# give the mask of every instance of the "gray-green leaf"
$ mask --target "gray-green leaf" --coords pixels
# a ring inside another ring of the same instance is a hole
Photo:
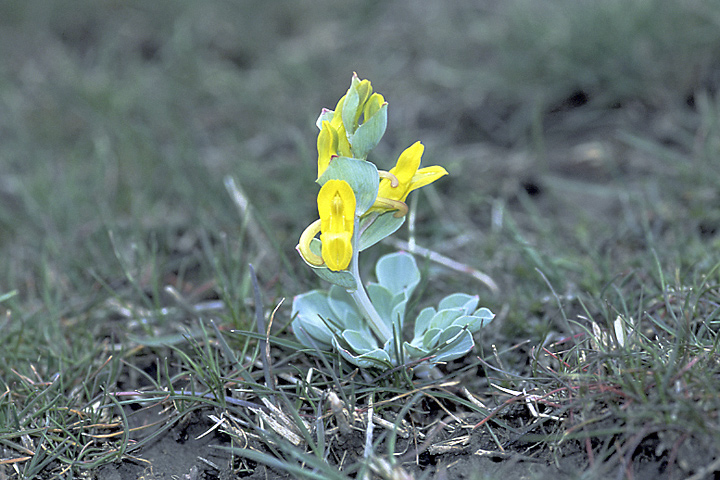
[[[405,220],[405,216],[399,217],[395,217],[393,212],[388,212],[380,214],[376,212],[372,212],[362,219],[360,227],[362,231],[359,243],[359,251],[362,251],[372,246],[397,231],[403,224]],[[371,222],[368,226],[366,222]]]
[[[454,293],[442,299],[438,306],[438,310],[457,308],[462,308],[465,314],[469,314],[475,310],[479,301],[479,297],[463,293]]]
[[[397,252],[383,256],[379,259],[376,265],[376,275],[379,283],[395,295],[405,292],[408,298],[420,281],[420,272],[413,256],[404,252]]]
[[[293,299],[292,314],[295,317],[292,324],[294,330],[301,328],[304,333],[312,338],[318,347],[322,347],[329,348],[332,343],[333,333],[324,320],[333,316],[332,311],[327,300],[327,294],[318,290],[314,290],[297,296]],[[314,346],[310,343],[302,341],[308,340],[301,335],[297,337],[303,344],[309,347]]]
[[[333,157],[330,162],[327,168],[317,181],[320,185],[324,185],[328,180],[334,179],[346,181],[350,186],[355,194],[356,202],[356,215],[361,216],[373,205],[377,197],[379,186],[379,176],[377,168],[373,163],[360,159],[345,157]]]

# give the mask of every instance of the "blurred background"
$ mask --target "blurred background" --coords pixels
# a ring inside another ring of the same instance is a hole
[[[392,238],[410,240],[462,264],[457,270],[417,256],[424,278],[408,308],[409,316],[453,291],[472,293],[498,317],[476,337],[476,351],[444,369],[476,395],[510,406],[503,394],[562,391],[579,381],[582,405],[547,409],[537,394],[541,412],[571,413],[569,422],[529,416],[522,401],[509,413],[507,445],[529,457],[545,436],[520,439],[535,423],[549,429],[548,464],[573,449],[598,462],[617,454],[619,476],[647,457],[659,464],[699,467],[712,459],[716,414],[716,363],[720,230],[720,12],[717,0],[365,0],[1,0],[0,5],[0,431],[3,443],[0,479],[15,466],[34,478],[46,467],[63,476],[110,461],[120,467],[118,456],[137,452],[128,435],[106,435],[106,413],[136,401],[107,395],[147,387],[158,392],[204,384],[220,398],[237,376],[236,361],[256,348],[250,336],[238,331],[256,329],[248,263],[254,264],[268,311],[285,299],[323,285],[293,251],[302,230],[316,218],[316,119],[322,107],[333,108],[356,72],[389,101],[389,129],[369,159],[388,170],[406,147],[419,140],[425,144],[423,165],[443,165],[451,174],[411,195],[412,219]],[[280,370],[299,374],[323,388],[335,388],[312,356],[291,346],[290,300],[274,316],[272,349]],[[174,403],[159,457],[182,465],[166,453],[195,435],[171,424],[195,407],[183,399]],[[608,345],[586,349],[566,338],[598,340],[595,328],[616,329],[617,322],[633,326],[624,354]],[[365,280],[377,256],[399,247],[387,242],[362,254]],[[466,274],[472,268],[490,275],[500,287],[496,293]],[[487,385],[495,375],[505,387],[501,396]],[[355,374],[350,375],[348,397],[355,399]],[[76,423],[104,429],[100,438]],[[537,463],[511,460],[509,464],[534,468]],[[342,440],[338,459],[353,448]],[[427,411],[446,416],[429,400]],[[386,387],[379,382],[358,397]],[[499,466],[505,455],[486,459]]]
[[[38,283],[46,282],[59,298],[119,276],[118,262],[137,267],[152,256],[169,273],[210,278],[218,272],[197,273],[225,254],[241,263],[258,259],[266,239],[276,250],[260,259],[266,284],[274,277],[315,284],[292,251],[302,228],[315,219],[315,120],[322,106],[332,108],[347,88],[354,70],[390,101],[388,133],[371,158],[381,167],[391,168],[398,154],[417,139],[426,145],[424,165],[443,164],[452,175],[418,198],[418,234],[423,244],[497,276],[506,289],[533,266],[523,259],[523,245],[538,233],[553,231],[547,241],[562,252],[568,227],[576,245],[590,250],[598,247],[591,240],[621,213],[623,193],[642,191],[646,202],[657,202],[664,183],[646,183],[653,178],[692,178],[692,170],[717,160],[717,105],[714,100],[720,80],[720,11],[713,0],[540,0],[421,2],[409,0],[355,2],[344,0],[215,1],[5,0],[0,6],[0,243],[2,257],[1,289],[19,289],[29,298],[42,296]],[[262,231],[241,244],[246,222],[223,185],[226,175],[234,178]],[[714,229],[717,214],[704,207],[718,199],[711,181],[705,189],[688,189],[686,201],[700,209],[698,227]],[[670,206],[667,221],[688,213]],[[508,211],[519,226],[508,234]]]

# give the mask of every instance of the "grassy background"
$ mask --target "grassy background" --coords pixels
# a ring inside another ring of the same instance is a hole
[[[390,101],[388,132],[373,157],[380,167],[390,167],[399,152],[419,138],[426,144],[424,165],[443,164],[452,175],[418,197],[417,242],[490,274],[502,287],[497,296],[476,285],[484,303],[502,315],[480,344],[503,351],[516,344],[545,345],[591,326],[577,315],[608,325],[618,315],[648,323],[677,355],[665,358],[651,341],[637,344],[649,356],[623,356],[609,382],[635,389],[627,371],[640,368],[655,371],[666,384],[695,356],[700,359],[690,385],[717,378],[716,347],[715,291],[720,203],[717,186],[720,145],[720,105],[715,95],[720,81],[720,13],[711,0],[684,2],[659,0],[456,2],[417,5],[414,1],[173,2],[61,1],[51,3],[13,0],[0,4],[0,282],[0,294],[14,292],[0,304],[0,437],[5,449],[20,442],[18,434],[47,424],[49,406],[78,409],[93,402],[101,391],[129,384],[126,370],[165,350],[134,351],[140,337],[174,341],[197,321],[181,312],[149,316],[137,312],[179,306],[164,288],[172,285],[189,304],[220,300],[219,322],[229,329],[250,326],[248,262],[255,264],[268,305],[319,285],[292,250],[302,229],[315,218],[315,119],[321,107],[333,107],[355,70]],[[696,420],[689,436],[701,431],[717,439],[717,415],[708,417],[714,402],[697,407],[663,396],[644,404],[652,422],[686,426],[663,409],[675,405]],[[430,264],[426,303],[453,290],[467,289],[468,281]],[[521,375],[539,374],[527,348],[512,348],[502,356],[502,367]],[[222,181],[232,175],[250,203],[253,220],[239,214]],[[47,468],[38,454],[20,465],[26,475]],[[615,355],[603,352],[591,361],[602,363]],[[84,467],[105,461],[99,452]],[[278,314],[287,323],[287,305]],[[60,456],[81,455],[71,448]],[[48,466],[59,456],[47,454]]]

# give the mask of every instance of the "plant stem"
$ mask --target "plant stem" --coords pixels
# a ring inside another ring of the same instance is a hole
[[[368,322],[370,327],[380,341],[382,346],[389,339],[393,337],[392,332],[382,319],[370,300],[364,288],[359,271],[359,238],[360,236],[358,219],[356,218],[354,227],[352,244],[353,250],[350,267],[350,271],[356,282],[356,289],[353,291],[348,291],[354,300],[360,312]]]

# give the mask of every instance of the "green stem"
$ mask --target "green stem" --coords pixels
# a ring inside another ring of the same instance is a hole
[[[353,252],[350,267],[350,271],[354,278],[356,283],[356,289],[353,291],[348,291],[354,300],[363,317],[368,321],[370,327],[380,341],[382,346],[388,339],[393,337],[392,332],[382,319],[370,300],[364,288],[359,271],[359,239],[360,235],[358,218],[356,216],[354,228],[352,244]]]

